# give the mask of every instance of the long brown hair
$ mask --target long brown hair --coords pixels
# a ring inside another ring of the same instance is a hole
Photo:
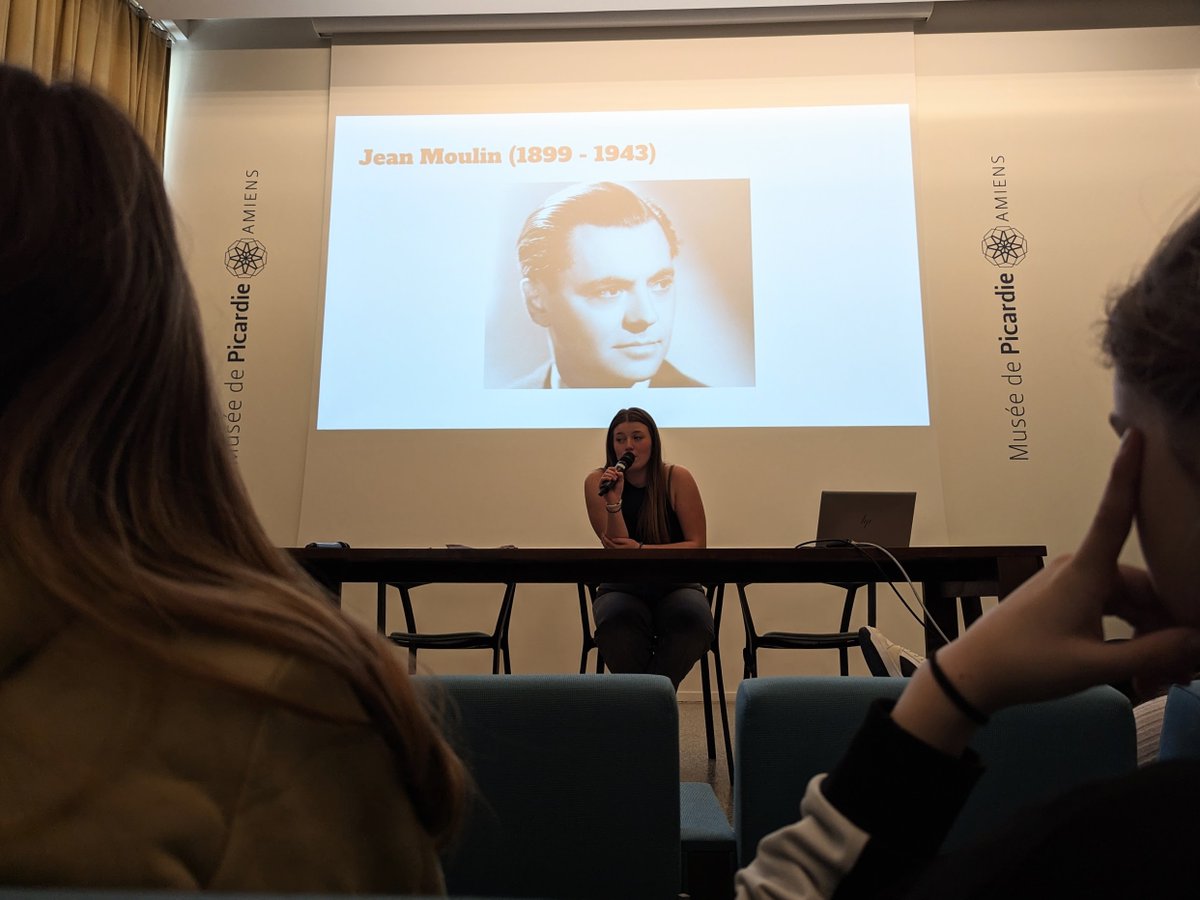
[[[668,523],[667,512],[670,507],[670,501],[667,490],[666,468],[663,459],[659,430],[650,414],[641,408],[629,407],[618,411],[611,421],[606,435],[605,454],[607,468],[616,464],[617,457],[613,444],[613,436],[617,426],[624,423],[638,423],[647,427],[651,440],[651,455],[646,467],[646,497],[640,512],[638,526],[642,540],[650,544],[670,543],[672,539]]]
[[[394,752],[397,770],[426,829],[443,842],[462,816],[465,777],[460,764],[427,714],[396,654],[379,636],[345,616],[267,537],[251,507],[220,430],[202,342],[197,305],[178,250],[170,209],[157,167],[131,125],[101,97],[76,85],[46,85],[27,72],[0,65],[0,309],[9,333],[0,364],[0,568],[136,651],[182,669],[189,665],[166,652],[164,637],[191,631],[233,636],[321,663],[350,683],[372,723]],[[228,673],[193,672],[269,700]]]
[[[1164,239],[1138,277],[1132,283],[1109,299],[1102,346],[1122,381],[1147,393],[1175,423],[1171,436],[1176,452],[1191,471],[1200,471],[1196,442],[1200,435],[1200,207],[1196,208],[1177,228]]]

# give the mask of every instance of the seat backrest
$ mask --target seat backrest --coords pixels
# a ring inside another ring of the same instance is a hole
[[[1200,760],[1200,681],[1193,681],[1189,686],[1175,685],[1170,688],[1163,714],[1158,757],[1160,761],[1183,759]]]
[[[512,897],[596,898],[675,898],[680,880],[680,807],[678,714],[675,695],[667,678],[649,675],[520,675],[516,676],[424,676],[414,679],[424,690],[443,693],[448,706],[446,730],[471,771],[478,792],[462,835],[443,858],[449,893]]]
[[[798,819],[800,801],[810,778],[835,767],[864,719],[868,706],[878,698],[898,698],[908,680],[899,678],[835,677],[762,678],[743,681],[737,697],[736,732],[737,764],[734,793],[734,821],[740,866],[752,860],[761,837]],[[1114,689],[1103,687],[1058,700],[1003,710],[975,735],[972,745],[988,766],[946,840],[944,849],[955,847],[995,827],[1022,807],[1045,800],[1088,780],[1122,774],[1136,769],[1136,743],[1132,711],[1126,698]]]

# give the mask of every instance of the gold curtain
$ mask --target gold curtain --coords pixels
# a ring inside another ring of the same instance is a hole
[[[89,86],[103,94],[129,116],[160,163],[163,157],[170,50],[167,40],[155,32],[146,18],[137,14],[125,0],[0,0],[0,61],[30,69],[47,80],[75,81]]]

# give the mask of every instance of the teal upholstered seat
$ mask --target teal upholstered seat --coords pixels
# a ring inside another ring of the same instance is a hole
[[[1189,686],[1173,685],[1170,689],[1163,715],[1158,760],[1165,761],[1180,759],[1200,760],[1200,681],[1193,681]]]
[[[800,800],[810,778],[835,766],[876,698],[897,698],[907,681],[897,678],[825,677],[789,677],[745,680],[738,691],[736,722],[737,767],[734,797],[734,823],[741,866],[753,858],[760,838],[798,818]],[[1132,711],[1125,697],[1111,688],[1095,688],[1065,699],[1003,710],[971,742],[988,767],[947,839],[945,847],[954,847],[1000,823],[1020,807],[1043,800],[1089,780],[1121,774],[1136,769],[1136,744]]]
[[[649,675],[422,676],[416,679],[423,689],[444,692],[451,705],[447,729],[474,776],[479,793],[462,836],[443,859],[449,893],[507,897],[675,899],[680,886],[680,805],[677,699],[667,678]]]
[[[736,867],[734,832],[710,785],[705,782],[685,782],[680,785],[682,863],[683,867],[682,890],[693,900],[727,900],[733,895],[733,878]]]

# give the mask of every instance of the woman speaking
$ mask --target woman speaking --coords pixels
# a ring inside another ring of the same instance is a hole
[[[641,408],[620,409],[610,423],[605,442],[606,466],[588,473],[583,487],[589,520],[605,549],[652,551],[663,548],[704,548],[706,544],[706,519],[701,495],[692,474],[682,466],[664,463],[658,429],[652,417]],[[675,688],[712,643],[714,630],[712,614],[701,584],[605,583],[598,586],[593,608],[597,646],[610,670],[617,673],[650,673],[668,676]]]

